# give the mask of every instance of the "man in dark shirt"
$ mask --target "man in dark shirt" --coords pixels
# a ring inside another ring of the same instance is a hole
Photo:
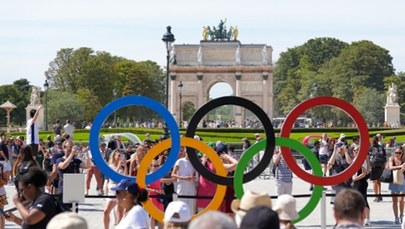
[[[85,169],[89,169],[91,165],[91,162],[89,157],[85,158],[85,162],[75,157],[78,152],[78,151],[75,146],[74,148],[72,142],[68,141],[64,146],[64,152],[65,152],[64,156],[57,159],[56,161],[56,165],[58,169],[59,173],[59,183],[57,193],[60,194],[62,199],[63,199],[63,174],[74,173],[80,173],[80,168]],[[71,205],[68,204],[66,207],[71,208]]]
[[[8,151],[6,135],[3,131],[0,135],[1,139],[0,144],[0,163],[3,164],[3,178],[7,181],[9,180],[11,169],[11,164],[9,161],[9,151]]]

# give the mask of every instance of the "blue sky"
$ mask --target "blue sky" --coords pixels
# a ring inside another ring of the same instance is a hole
[[[202,25],[217,26],[220,19],[227,19],[227,27],[239,26],[239,40],[243,43],[259,43],[273,46],[273,61],[277,60],[281,52],[304,43],[311,38],[320,37],[333,37],[349,43],[361,40],[369,40],[390,51],[396,71],[405,71],[405,13],[405,2],[397,0],[387,1],[363,0],[351,1],[347,0],[331,1],[320,0],[250,1],[217,1],[207,0],[203,1],[177,0],[168,1],[162,0],[144,1],[122,0],[113,1],[101,0],[35,0],[21,0],[17,1],[5,1],[0,8],[0,84],[9,84],[18,79],[25,77],[34,85],[43,85],[45,78],[44,73],[60,48],[69,48],[90,47],[97,51],[106,51],[112,54],[139,61],[150,59],[163,66],[165,62],[165,48],[161,39],[167,25],[172,25],[177,44],[197,44],[201,39]]]

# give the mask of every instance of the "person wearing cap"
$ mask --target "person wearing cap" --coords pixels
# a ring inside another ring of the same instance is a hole
[[[182,201],[174,201],[170,203],[169,204],[165,211],[164,218],[164,229],[187,229],[189,225],[191,218],[192,215],[190,210],[189,205]]]
[[[294,220],[298,218],[299,217],[298,213],[296,209],[296,201],[294,197],[288,194],[283,194],[285,195],[279,195],[273,208],[273,210],[277,212],[278,214],[279,219],[280,223],[280,229],[291,229],[295,228],[295,227],[292,222]]]
[[[118,201],[117,199],[113,199],[109,198],[106,202],[103,212],[104,216],[103,218],[104,228],[108,229],[110,224],[110,214],[113,209],[117,206],[116,211],[116,223],[120,221],[122,219],[124,211],[123,207],[119,204],[117,207]],[[108,164],[113,170],[121,174],[125,175],[129,174],[127,172],[127,166],[125,166],[125,162],[121,161],[122,156],[120,155],[122,155],[119,149],[115,149],[111,154],[109,159]],[[112,196],[116,194],[114,190],[111,189],[117,184],[111,179],[107,179],[106,184],[108,196]]]
[[[196,194],[196,182],[198,181],[197,177],[197,173],[190,161],[187,153],[184,153],[184,157],[181,158],[176,161],[174,168],[172,172],[172,178],[176,179],[177,181],[176,191],[178,195],[195,196]],[[188,204],[192,213],[194,214],[196,209],[196,199],[190,198],[178,198]],[[184,150],[183,146],[181,150]]]
[[[328,162],[328,166],[330,170],[331,175],[336,175],[343,172],[352,163],[352,159],[349,154],[349,152],[347,148],[343,143],[344,142],[339,142],[334,145],[334,150]],[[351,186],[352,180],[351,178],[343,182],[332,186],[333,191],[337,192],[336,193],[340,192],[343,188],[350,188]],[[331,203],[333,203],[334,202],[333,197]]]
[[[241,229],[270,229],[268,228],[275,229],[280,229],[280,222],[279,220],[278,213],[273,210],[269,207],[265,206],[258,206],[249,210],[246,214],[241,223],[240,228]]]
[[[149,216],[145,209],[143,208],[142,203],[148,199],[148,192],[144,189],[140,188],[136,183],[128,179],[122,179],[117,185],[111,188],[111,190],[116,191],[116,195],[117,199],[119,205],[125,209],[125,213],[122,219],[119,224],[115,226],[115,229],[150,229],[149,220]]]
[[[257,193],[247,190],[244,194],[240,200],[235,198],[232,202],[231,207],[232,210],[235,214],[235,221],[238,227],[240,226],[241,222],[248,211],[253,208],[257,206],[265,206],[272,207],[272,203],[270,197],[267,193]]]
[[[335,202],[333,210],[334,210],[334,217],[336,221],[335,229],[363,229],[363,225],[365,216],[365,210],[366,205],[363,197],[358,191],[351,189],[345,189],[336,195]]]
[[[218,211],[213,211],[211,210],[190,222],[189,229],[205,229],[209,228],[222,229],[237,229],[237,227],[235,223],[232,218],[228,215],[222,212]]]

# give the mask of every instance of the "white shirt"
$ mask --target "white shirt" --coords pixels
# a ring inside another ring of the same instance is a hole
[[[149,221],[149,216],[148,214],[142,206],[138,205],[135,205],[120,222],[115,228],[116,229],[148,229],[150,228]]]
[[[74,126],[68,123],[69,124],[67,124],[63,127],[63,131],[67,134],[72,138],[73,138]]]
[[[38,123],[32,122],[33,121],[31,117],[27,122],[26,133],[26,141],[27,145],[32,144],[39,144],[39,138]],[[34,133],[33,133],[32,132],[32,129],[31,125],[34,124]],[[32,137],[32,133],[33,135],[34,135],[34,142],[31,142]]]
[[[328,144],[326,140],[322,140],[320,143],[319,155],[328,155],[329,149]]]

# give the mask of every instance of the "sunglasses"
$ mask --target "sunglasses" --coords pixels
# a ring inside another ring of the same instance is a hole
[[[402,154],[402,152],[401,151],[397,151],[397,152],[394,153],[396,154]]]

